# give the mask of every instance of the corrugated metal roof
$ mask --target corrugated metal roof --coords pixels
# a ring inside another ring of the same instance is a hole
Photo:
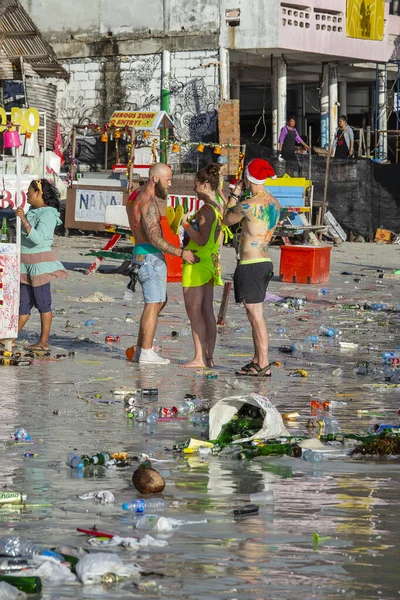
[[[56,100],[57,90],[56,86],[37,79],[27,78],[25,86],[27,102],[29,106],[37,108],[40,113],[45,112],[46,114],[46,149],[52,150],[54,146],[55,128],[57,120],[56,111]],[[40,145],[43,145],[43,131],[39,129],[38,139]]]
[[[38,29],[18,0],[0,0],[0,78],[5,79],[21,79],[21,56],[25,64],[29,63],[38,76],[45,77],[56,77],[68,80],[69,74],[58,61],[55,52],[48,43],[44,41]],[[10,77],[10,75],[12,70],[14,76]]]

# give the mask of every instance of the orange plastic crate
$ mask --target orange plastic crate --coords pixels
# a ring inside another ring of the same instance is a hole
[[[330,260],[331,246],[320,247],[304,246],[294,246],[288,245],[286,246],[281,246],[280,272],[279,279],[284,282],[291,282],[305,284],[314,284],[329,282],[330,266]]]

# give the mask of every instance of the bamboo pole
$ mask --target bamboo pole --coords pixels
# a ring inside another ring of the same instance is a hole
[[[132,191],[133,179],[133,174],[135,155],[135,128],[131,127],[131,145],[129,161],[130,162],[128,183],[130,192]]]

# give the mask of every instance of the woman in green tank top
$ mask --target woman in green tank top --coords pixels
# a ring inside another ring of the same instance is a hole
[[[199,260],[196,264],[183,263],[182,284],[186,310],[190,321],[195,349],[195,355],[192,361],[186,363],[184,367],[214,367],[213,355],[216,339],[217,329],[213,306],[213,296],[214,286],[222,284],[219,256],[221,232],[227,228],[222,223],[224,208],[223,202],[218,192],[220,184],[220,165],[210,164],[196,174],[194,182],[194,189],[199,199],[203,200],[204,204],[198,212],[191,218],[184,216],[182,223],[186,233],[190,239],[187,249],[191,249]]]

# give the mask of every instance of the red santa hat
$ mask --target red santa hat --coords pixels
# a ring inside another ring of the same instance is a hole
[[[273,168],[267,160],[256,158],[251,161],[246,167],[245,172],[247,179],[252,183],[258,185],[262,185],[267,178],[276,178],[275,172]]]
[[[229,188],[233,190],[236,186],[240,179],[235,177],[231,179],[229,183]]]

